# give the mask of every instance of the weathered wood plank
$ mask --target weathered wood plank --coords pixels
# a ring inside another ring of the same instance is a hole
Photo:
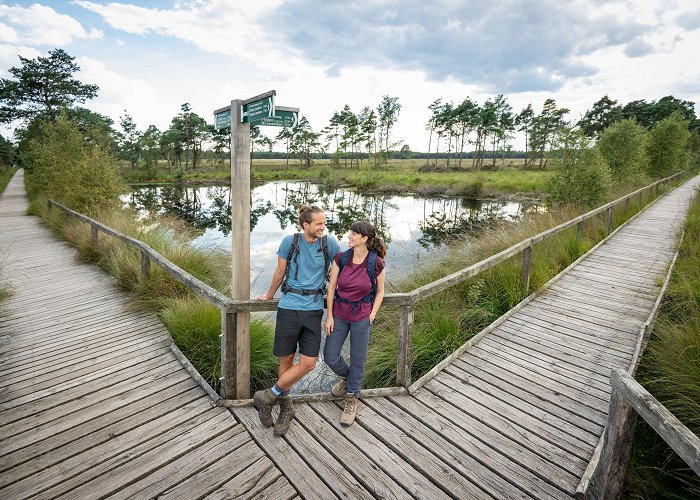
[[[331,499],[338,498],[328,487],[324,482],[320,480],[304,461],[299,457],[285,440],[274,437],[271,430],[263,428],[259,420],[257,409],[249,407],[232,410],[237,418],[242,422],[261,448],[265,449],[267,454],[275,464],[294,485],[296,489],[303,497]]]

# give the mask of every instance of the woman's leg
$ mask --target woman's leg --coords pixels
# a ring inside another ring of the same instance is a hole
[[[368,318],[358,322],[350,322],[350,362],[349,373],[347,379],[347,391],[348,395],[354,394],[358,398],[364,377],[364,371],[368,350],[369,335],[371,330],[371,326]]]
[[[347,378],[350,370],[350,368],[346,361],[341,357],[341,350],[350,329],[350,323],[334,317],[334,328],[330,335],[326,337],[324,349],[324,361],[331,369],[335,374],[343,378]]]

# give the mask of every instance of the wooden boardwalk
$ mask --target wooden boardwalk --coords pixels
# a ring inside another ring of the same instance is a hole
[[[691,195],[700,178],[696,178],[663,197],[542,294],[515,313],[411,396],[362,399],[356,424],[347,429],[339,426],[340,407],[334,401],[296,405],[296,418],[285,438],[274,438],[271,429],[262,429],[254,408],[236,408],[231,412],[211,407],[204,391],[191,379],[170,351],[171,338],[153,314],[133,309],[108,277],[93,267],[76,263],[73,249],[53,238],[34,218],[23,216],[25,204],[20,177],[15,177],[0,201],[0,249],[4,276],[11,280],[15,294],[2,304],[6,312],[0,318],[0,498],[149,498],[161,495],[173,498],[427,498],[571,498],[583,474],[605,425],[610,390],[609,369],[629,367],[640,330],[653,306]]]
[[[128,295],[118,290],[113,280],[94,266],[77,263],[74,249],[54,238],[35,218],[24,215],[27,207],[21,172],[16,175],[0,199],[0,262],[3,278],[12,285],[13,295],[0,305],[0,441],[0,498],[5,500],[31,498],[148,498],[159,496],[178,499],[201,498],[295,498],[298,493],[228,410],[212,407],[205,391],[192,379],[170,350],[172,338],[155,315],[132,307]]]

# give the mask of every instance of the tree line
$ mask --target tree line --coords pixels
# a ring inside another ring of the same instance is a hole
[[[700,129],[700,122],[695,115],[693,103],[667,96],[655,101],[638,100],[622,105],[606,95],[594,104],[578,122],[567,121],[568,108],[560,107],[554,99],[547,99],[538,113],[530,103],[517,113],[502,93],[481,103],[467,97],[458,103],[436,99],[428,106],[429,118],[425,125],[429,144],[427,153],[413,153],[408,145],[391,137],[402,108],[398,98],[385,95],[376,107],[366,106],[356,113],[347,105],[333,112],[324,128],[316,132],[302,115],[295,127],[282,129],[274,138],[264,135],[258,126],[251,126],[251,157],[269,155],[274,145],[279,143],[288,164],[292,158],[308,168],[316,157],[329,157],[335,166],[358,168],[364,159],[376,167],[387,163],[389,158],[426,158],[424,169],[455,168],[493,168],[498,160],[516,156],[525,158],[524,168],[547,168],[549,160],[569,141],[573,131],[578,131],[595,144],[605,129],[620,121],[631,120],[648,131],[676,112],[696,136]],[[116,126],[110,118],[80,106],[97,95],[98,86],[81,83],[73,76],[79,69],[73,58],[61,49],[54,49],[47,56],[34,59],[20,57],[21,66],[10,68],[11,78],[0,79],[0,123],[21,123],[16,132],[19,160],[23,158],[24,145],[36,134],[41,123],[54,120],[61,113],[93,141],[149,176],[154,176],[158,163],[164,161],[169,172],[183,173],[198,169],[204,157],[222,166],[229,158],[229,129],[218,130],[193,111],[190,103],[183,103],[166,130],[160,130],[153,124],[141,130],[126,110]],[[524,152],[515,152],[511,145],[518,132],[524,140]],[[11,163],[15,153],[4,139],[0,152]]]

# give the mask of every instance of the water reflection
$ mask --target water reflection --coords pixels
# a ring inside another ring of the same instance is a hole
[[[371,221],[382,239],[388,244],[387,275],[390,280],[401,276],[419,261],[439,249],[452,238],[483,231],[498,224],[519,219],[524,213],[539,209],[538,205],[531,203],[503,201],[482,201],[465,198],[449,198],[384,195],[363,195],[352,189],[328,190],[316,184],[294,182],[275,182],[254,188],[251,193],[251,262],[253,269],[253,293],[262,292],[267,285],[272,273],[270,264],[275,262],[275,253],[282,237],[296,231],[297,207],[301,204],[312,204],[320,206],[326,211],[328,232],[336,236],[344,248],[344,239],[352,222],[363,219]],[[231,215],[230,188],[226,186],[193,187],[171,185],[154,187],[136,187],[123,201],[146,217],[155,214],[165,214],[185,220],[196,232],[195,245],[230,248]]]

